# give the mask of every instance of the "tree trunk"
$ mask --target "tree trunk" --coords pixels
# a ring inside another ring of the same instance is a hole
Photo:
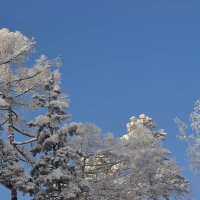
[[[83,178],[85,178],[85,169],[86,161],[86,157],[84,157],[83,162],[82,168]]]
[[[14,143],[14,137],[13,122],[13,117],[12,108],[13,107],[9,106],[8,111],[8,137],[11,145],[15,144]]]
[[[11,200],[17,200],[17,190],[12,188],[11,191]]]

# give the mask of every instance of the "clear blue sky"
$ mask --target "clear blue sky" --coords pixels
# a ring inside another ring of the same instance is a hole
[[[71,107],[69,111],[72,115],[72,120],[86,122],[93,122],[101,128],[103,133],[109,131],[120,137],[126,130],[126,125],[130,116],[144,113],[152,117],[156,122],[159,128],[164,128],[168,134],[166,145],[182,168],[185,176],[190,180],[194,195],[194,199],[198,200],[199,180],[193,176],[186,162],[187,157],[184,145],[175,138],[179,130],[173,120],[177,115],[185,121],[193,107],[194,102],[200,97],[199,83],[200,69],[200,1],[190,0],[89,0],[61,0],[57,1],[41,0],[28,1],[24,0],[17,1],[1,0],[0,7],[0,26],[8,28],[12,31],[18,30],[29,37],[35,37],[37,42],[37,49],[39,53],[44,53],[50,58],[60,55],[63,63],[62,70],[62,88],[64,92],[69,94],[71,101]],[[8,192],[0,187],[0,199],[9,200]],[[29,198],[20,197],[20,200],[24,200]]]

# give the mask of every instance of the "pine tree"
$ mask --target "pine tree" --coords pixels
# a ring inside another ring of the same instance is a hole
[[[54,72],[51,77],[51,78],[47,80],[44,87],[45,93],[44,95],[35,95],[33,96],[35,103],[43,108],[46,108],[47,112],[43,115],[37,116],[35,120],[29,122],[29,127],[34,127],[37,131],[37,141],[35,146],[33,147],[32,152],[36,158],[38,154],[39,159],[35,163],[31,171],[31,175],[33,176],[35,183],[37,187],[34,194],[34,199],[44,199],[73,200],[84,199],[84,195],[89,192],[89,186],[87,182],[79,175],[78,168],[79,163],[81,158],[78,152],[66,145],[66,138],[70,136],[72,129],[67,125],[63,127],[62,124],[69,116],[65,113],[65,109],[69,107],[66,97],[61,94],[59,83],[59,76],[58,72]]]

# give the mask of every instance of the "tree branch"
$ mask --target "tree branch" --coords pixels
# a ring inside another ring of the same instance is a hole
[[[27,162],[31,164],[35,163],[29,159],[27,155],[22,151],[24,150],[20,150],[18,146],[14,145],[15,148],[20,154],[21,155],[26,159],[22,161],[24,161]],[[21,158],[20,157],[20,159],[21,159]],[[26,160],[27,161],[25,161],[25,160]]]
[[[21,96],[27,93],[32,90],[35,86],[31,87],[25,91],[13,97],[14,98],[20,97]]]
[[[13,126],[13,129],[22,134],[32,138],[34,138],[36,137],[32,135],[17,128],[18,127]]]
[[[12,114],[13,112],[16,117],[17,120],[18,118],[18,117],[17,113],[13,110],[11,108]]]
[[[33,142],[37,140],[37,138],[31,138],[31,139],[21,142],[16,142],[15,140],[13,144],[16,145],[20,145],[27,144]]]
[[[19,81],[20,82],[21,81],[30,79],[35,77],[46,70],[50,68],[51,67],[48,67],[43,70],[38,72],[31,76],[22,78],[15,79],[14,82],[18,82]]]
[[[0,124],[1,126],[5,124],[7,122],[8,122],[9,119],[7,119],[2,123]]]
[[[11,58],[1,63],[0,64],[1,65],[7,64],[14,60],[15,59],[19,56],[23,54],[25,51],[26,53],[26,49],[28,49],[28,46],[26,46],[22,47],[19,51],[19,53],[18,53]],[[30,44],[30,46],[31,46],[31,45]]]

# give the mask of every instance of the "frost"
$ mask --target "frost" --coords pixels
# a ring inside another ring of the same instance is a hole
[[[3,100],[0,96],[0,106],[3,107],[7,107],[8,105],[8,104],[4,98]]]
[[[52,107],[56,107],[60,109],[65,108],[69,107],[68,106],[68,103],[62,100],[54,100],[50,102],[52,103],[48,104]]]
[[[40,115],[36,117],[35,122],[37,124],[47,124],[51,121],[50,120],[48,116]]]

